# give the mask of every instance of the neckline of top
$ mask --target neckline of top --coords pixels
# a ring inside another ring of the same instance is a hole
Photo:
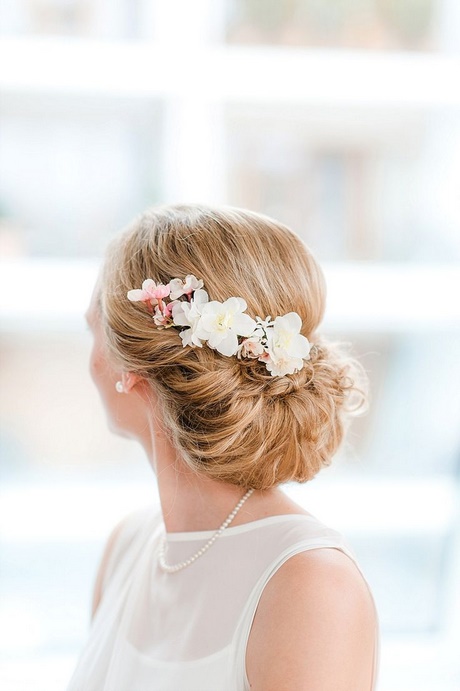
[[[243,533],[248,532],[264,525],[268,525],[291,520],[299,520],[297,519],[319,522],[314,516],[306,514],[281,514],[277,515],[269,516],[242,524],[235,526],[229,526],[222,532],[219,539],[223,537]],[[177,542],[208,539],[214,535],[217,529],[212,530],[193,531],[175,532],[165,532],[168,542]]]

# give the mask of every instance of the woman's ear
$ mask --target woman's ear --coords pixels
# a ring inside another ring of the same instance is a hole
[[[124,392],[129,393],[138,383],[142,381],[142,379],[140,376],[130,372],[122,372],[121,379],[123,387]]]

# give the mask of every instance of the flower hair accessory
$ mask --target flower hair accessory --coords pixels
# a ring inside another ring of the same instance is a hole
[[[203,280],[188,274],[184,280],[175,277],[167,285],[157,284],[151,279],[145,279],[141,288],[128,291],[127,296],[130,301],[144,303],[152,317],[154,324],[159,328],[177,327],[183,346],[200,347],[206,344],[224,356],[255,359],[265,363],[267,369],[272,376],[282,376],[294,373],[302,369],[305,360],[310,359],[311,344],[300,332],[302,324],[300,316],[295,312],[273,318],[269,316],[264,320],[259,317],[254,319],[245,313],[248,304],[242,297],[230,297],[225,302],[209,301],[208,294],[203,288]]]

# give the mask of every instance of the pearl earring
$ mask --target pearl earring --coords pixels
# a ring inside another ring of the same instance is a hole
[[[119,393],[125,393],[125,390],[122,381],[117,381],[115,385],[116,391]]]

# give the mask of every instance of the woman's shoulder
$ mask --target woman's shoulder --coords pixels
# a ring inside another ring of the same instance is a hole
[[[322,548],[300,552],[286,561],[266,584],[257,609],[247,647],[247,669],[252,689],[266,691],[299,688],[307,690],[319,688],[337,691],[353,688],[357,691],[370,691],[377,630],[377,617],[374,602],[368,585],[354,561],[342,550],[335,548]]]
[[[116,524],[111,533],[108,540],[124,537],[122,539],[129,541],[138,535],[145,529],[151,530],[155,526],[161,522],[161,511],[159,507],[148,506],[128,512],[117,524]]]
[[[241,523],[249,517],[253,525],[261,524],[267,533],[271,533],[271,539],[277,555],[281,554],[284,548],[288,549],[298,544],[306,549],[310,546],[341,547],[353,557],[352,552],[346,543],[344,536],[337,530],[330,526],[295,502],[282,491],[278,491],[265,500],[263,496],[255,507],[242,512]]]

